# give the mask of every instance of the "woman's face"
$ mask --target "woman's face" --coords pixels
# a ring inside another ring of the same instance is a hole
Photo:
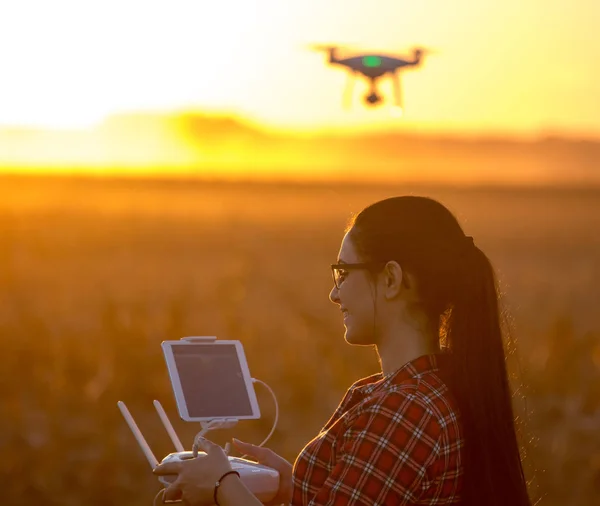
[[[338,282],[339,288],[334,285],[329,295],[331,301],[340,306],[343,316],[343,321],[345,328],[345,339],[349,344],[360,345],[370,345],[375,344],[374,328],[375,320],[375,287],[370,272],[364,269],[354,270],[341,271],[341,276]],[[355,250],[348,232],[343,238],[337,261],[338,264],[353,264],[362,262]]]

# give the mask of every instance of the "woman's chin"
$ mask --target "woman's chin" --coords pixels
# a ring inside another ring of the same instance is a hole
[[[352,334],[350,330],[346,324],[344,324],[345,331],[344,334],[344,339],[347,343],[352,344]]]
[[[347,343],[353,345],[357,345],[362,344],[360,339],[359,336],[355,335],[355,333],[353,333],[351,328],[346,327],[344,338]]]
[[[371,337],[360,333],[354,332],[353,331],[351,326],[345,326],[345,331],[344,338],[347,343],[351,345],[364,346],[373,344]]]

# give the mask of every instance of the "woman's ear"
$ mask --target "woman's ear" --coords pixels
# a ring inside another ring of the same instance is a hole
[[[386,290],[386,295],[389,299],[397,296],[405,284],[403,281],[405,274],[399,264],[395,261],[391,261],[386,264],[383,272],[384,278],[384,283]]]

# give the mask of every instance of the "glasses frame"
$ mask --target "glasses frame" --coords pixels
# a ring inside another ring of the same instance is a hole
[[[355,263],[351,263],[331,264],[332,275],[335,287],[339,290],[341,283],[338,285],[335,273],[336,269],[347,270],[356,270],[369,269],[373,267],[380,266],[384,267],[387,263],[387,261],[375,261],[377,262]]]

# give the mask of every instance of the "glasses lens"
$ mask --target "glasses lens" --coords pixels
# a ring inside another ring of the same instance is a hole
[[[334,268],[333,271],[333,275],[335,284],[337,288],[339,288],[343,280],[344,276],[344,270],[339,268]]]

